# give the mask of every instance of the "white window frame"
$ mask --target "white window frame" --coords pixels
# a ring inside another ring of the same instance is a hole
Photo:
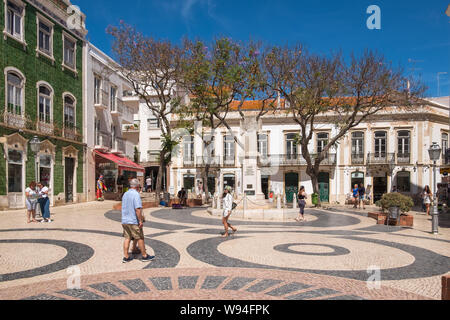
[[[77,68],[77,42],[76,38],[75,38],[67,33],[67,32],[63,30],[62,35],[62,42],[63,46],[62,47],[63,53],[62,66],[63,70],[67,69],[77,74],[78,73]],[[73,62],[74,66],[73,67],[65,64],[65,44],[66,38],[71,41],[74,42],[74,53],[73,57],[74,61]]]
[[[147,122],[148,129],[156,129],[160,128],[160,122],[158,118],[149,118],[148,117]],[[154,126],[152,125],[152,121],[156,121],[156,126]]]
[[[48,19],[39,13],[38,12],[36,16],[37,32],[37,37],[36,56],[42,55],[48,58],[53,62],[55,61],[54,56],[53,42],[54,28],[54,23],[53,23]],[[49,53],[45,52],[40,49],[40,42],[39,44],[40,39],[39,34],[40,36],[40,23],[42,23],[46,25],[51,29],[49,39]]]
[[[39,122],[43,122],[41,121],[40,120],[40,113],[39,109],[40,105],[40,95],[41,97],[40,90],[39,90],[41,86],[47,87],[50,91],[50,97],[49,95],[50,101],[50,122],[48,123],[52,124],[53,122],[53,113],[54,95],[54,91],[51,85],[48,83],[44,81],[40,81],[36,84],[37,92],[37,118]]]
[[[325,147],[327,144],[328,146],[330,134],[327,132],[318,132],[316,135],[316,139],[317,141],[316,146],[316,150],[317,154],[321,153]],[[325,135],[327,136],[325,140],[325,138],[320,138],[319,135]],[[326,144],[324,143],[325,141],[326,143]],[[319,150],[320,148],[320,152]]]
[[[102,103],[102,85],[103,81],[101,77],[96,74],[94,74],[94,105],[101,105]],[[95,90],[97,89],[96,84],[96,80],[99,80],[98,92]],[[98,94],[98,98],[97,96]]]
[[[8,67],[4,69],[5,89],[5,109],[7,112],[8,108],[8,82],[7,77],[9,72],[16,73],[21,79],[22,77],[21,92],[21,102],[20,100],[21,106],[21,112],[20,116],[24,116],[25,110],[25,97],[26,79],[22,72],[16,68],[12,67]],[[16,114],[15,111],[14,114]]]
[[[259,154],[263,157],[267,157],[269,154],[269,150],[268,144],[269,140],[269,136],[268,134],[264,132],[265,133],[258,133],[257,136],[257,149]],[[259,139],[260,136],[265,136],[265,139],[263,140]],[[264,151],[265,148],[265,153]]]
[[[65,127],[65,97],[67,96],[71,98],[74,102],[73,104],[74,110],[74,128],[76,128],[77,122],[76,120],[77,100],[75,96],[72,93],[68,92],[64,92],[62,96],[63,108],[62,107],[63,116],[62,120],[64,129]]]
[[[298,134],[294,132],[286,132],[284,136],[284,142],[285,154],[289,156],[298,156],[299,154],[300,149],[298,144],[295,140],[294,138],[288,138],[288,136]],[[291,153],[288,153],[289,146],[287,145],[290,144]],[[295,153],[291,152],[295,149]]]
[[[23,44],[24,48],[24,50],[27,45],[27,44],[25,40],[25,26],[26,8],[26,4],[21,0],[4,0],[4,28],[3,32],[5,41],[8,37],[17,41],[18,41]],[[21,20],[21,32],[20,37],[18,37],[8,32],[7,19],[8,9],[7,5],[9,1],[10,2],[17,6],[22,7],[23,10]]]
[[[192,135],[187,135],[183,137],[183,161],[186,162],[193,162],[194,160],[195,153],[194,150],[195,146],[194,145],[194,136]],[[189,137],[189,140],[186,139]]]

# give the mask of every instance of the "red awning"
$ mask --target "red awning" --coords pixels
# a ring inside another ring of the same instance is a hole
[[[101,151],[94,150],[95,153],[100,156],[117,164],[118,164],[120,170],[120,168],[122,168],[129,171],[138,171],[145,172],[145,168],[137,164],[125,157],[121,157],[113,154],[99,152]]]

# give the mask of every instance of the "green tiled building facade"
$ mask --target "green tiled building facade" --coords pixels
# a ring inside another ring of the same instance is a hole
[[[0,0],[0,68],[1,72],[0,79],[0,208],[25,208],[25,190],[31,181],[40,180],[50,187],[51,201],[53,205],[84,201],[83,178],[85,146],[82,141],[83,123],[83,47],[86,31],[80,22],[85,18],[74,12],[69,0]],[[36,158],[29,142],[35,135],[41,142]]]

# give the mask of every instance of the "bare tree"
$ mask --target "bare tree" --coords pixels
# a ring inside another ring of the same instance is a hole
[[[321,56],[308,53],[299,44],[294,47],[274,47],[265,52],[264,60],[268,73],[269,85],[275,90],[286,100],[287,108],[300,128],[298,139],[303,157],[306,161],[306,172],[311,178],[314,193],[319,194],[318,180],[321,164],[329,155],[330,148],[336,145],[347,133],[351,128],[355,127],[375,114],[393,106],[402,107],[410,107],[420,102],[419,97],[424,91],[425,87],[418,83],[414,84],[403,76],[403,71],[386,62],[384,56],[366,50],[360,57],[352,56],[347,64],[340,54],[332,54],[328,56]],[[313,154],[308,148],[319,123],[324,121],[334,123],[336,129],[334,134]]]
[[[237,43],[227,38],[218,38],[208,45],[201,41],[194,41],[184,40],[184,64],[182,80],[183,86],[191,97],[189,103],[181,112],[201,123],[204,129],[200,133],[204,146],[204,157],[206,161],[203,175],[206,195],[208,192],[207,180],[212,158],[211,145],[215,130],[224,125],[239,147],[244,148],[242,141],[233,132],[229,123],[229,117],[232,112],[237,112],[241,120],[245,119],[244,107],[247,100],[262,98],[256,106],[256,118],[257,120],[276,106],[275,91],[269,92],[267,82],[261,61],[260,44],[250,42],[246,44]],[[205,134],[205,130],[210,133]]]
[[[131,83],[135,92],[159,121],[161,127],[162,139],[165,143],[161,149],[159,159],[159,170],[156,185],[156,193],[158,198],[162,189],[162,177],[170,157],[171,149],[176,143],[172,139],[172,129],[170,124],[171,116],[178,109],[182,97],[177,87],[177,80],[181,74],[182,60],[182,50],[167,40],[158,40],[144,35],[129,25],[121,23],[118,27],[110,25],[106,31],[114,37],[113,50],[118,60],[121,72]]]

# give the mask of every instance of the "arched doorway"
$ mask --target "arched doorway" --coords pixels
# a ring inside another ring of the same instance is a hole
[[[298,173],[294,172],[290,172],[285,174],[285,190],[286,200],[289,204],[293,202],[293,195],[298,193],[299,175]]]
[[[362,172],[356,171],[358,172],[353,172],[351,175],[351,190],[357,183],[358,187],[361,183],[364,185],[364,173]]]

